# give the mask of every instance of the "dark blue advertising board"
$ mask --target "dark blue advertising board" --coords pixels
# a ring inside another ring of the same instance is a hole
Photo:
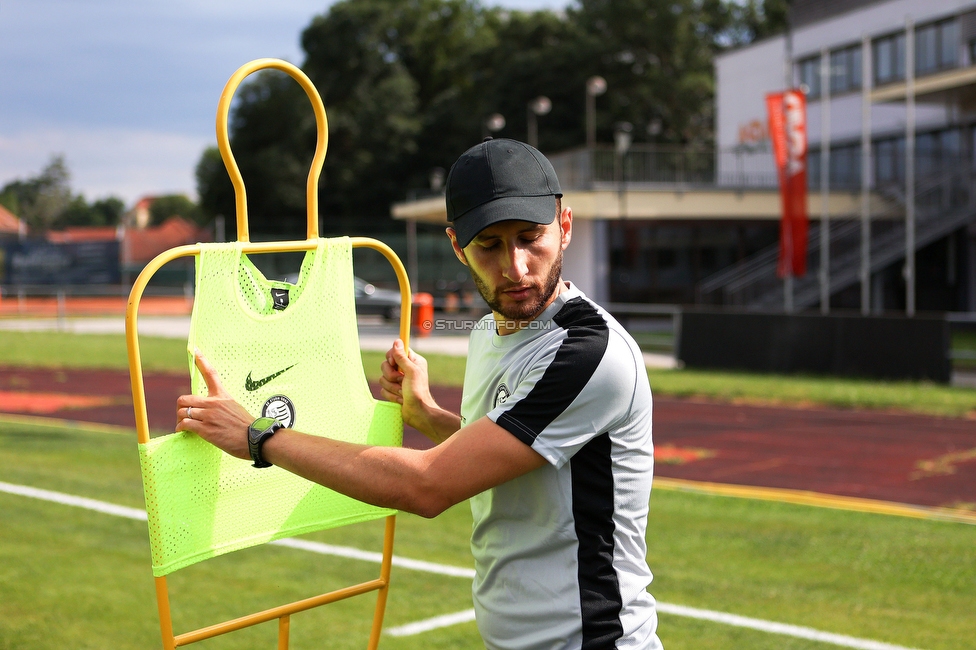
[[[0,284],[11,285],[41,285],[117,284],[121,282],[120,255],[120,245],[118,241],[79,242],[71,243],[53,243],[41,240],[5,243],[0,250]]]

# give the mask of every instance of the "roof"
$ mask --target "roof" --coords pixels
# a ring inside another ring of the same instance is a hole
[[[22,226],[22,221],[3,206],[0,204],[0,233],[7,234],[18,234]]]
[[[790,10],[790,17],[793,29],[825,20],[870,5],[879,3],[885,0],[793,0]]]
[[[60,231],[49,231],[46,236],[47,240],[53,243],[69,243],[102,241],[112,241],[118,238],[118,232],[117,228],[113,226],[101,227],[85,227],[78,226],[74,227],[69,227]]]
[[[208,229],[199,227],[195,224],[179,216],[173,216],[166,220],[163,224],[143,229],[126,229],[125,233],[124,252],[125,262],[132,263],[148,262],[161,253],[173,247],[201,242],[211,241],[211,237]]]

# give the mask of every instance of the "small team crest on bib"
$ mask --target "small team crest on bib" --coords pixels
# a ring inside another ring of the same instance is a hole
[[[503,383],[498,386],[496,391],[493,404],[493,408],[505,403],[510,396],[510,392],[507,386]]]
[[[295,419],[295,408],[293,403],[287,396],[281,395],[275,395],[268,399],[262,408],[261,413],[263,417],[269,417],[273,418],[285,428],[290,428],[294,425]]]

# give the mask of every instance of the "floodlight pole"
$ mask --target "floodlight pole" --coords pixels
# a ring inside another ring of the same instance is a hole
[[[419,274],[418,253],[417,228],[417,224],[415,219],[406,219],[406,227],[407,261],[408,275],[410,279],[410,288],[413,293],[418,292],[418,278]]]
[[[586,83],[586,140],[587,146],[590,150],[595,146],[596,135],[595,97],[606,93],[607,85],[605,79],[599,76],[591,76]]]
[[[861,294],[861,315],[870,314],[871,235],[870,196],[869,186],[870,180],[871,130],[871,73],[870,39],[866,33],[862,38],[862,123],[861,146],[861,265],[860,272]]]
[[[782,249],[786,251],[787,257],[783,281],[784,293],[784,312],[791,315],[794,311],[793,262],[792,224],[786,220],[785,205],[784,206],[783,223],[781,227],[789,237]],[[786,54],[785,59],[785,87],[783,95],[783,115],[784,129],[788,129],[787,110],[787,94],[793,89],[793,55],[792,32],[789,20],[787,20],[785,39]],[[784,170],[784,184],[789,170]],[[780,191],[785,192],[785,186]]]
[[[527,141],[529,145],[538,148],[538,126],[537,117],[546,115],[551,111],[552,105],[548,97],[541,95],[527,103],[527,109]]]
[[[915,315],[916,300],[915,289],[915,190],[915,73],[914,66],[915,59],[914,22],[909,15],[906,19],[906,64],[905,68],[906,84],[906,141],[905,196],[906,210],[905,225],[906,233],[904,278],[906,286],[906,315],[910,317]]]
[[[831,106],[829,50],[826,46],[821,50],[820,73],[821,138],[820,157],[821,222],[820,227],[820,310],[822,314],[829,314],[830,310],[830,231],[829,189],[830,185],[829,173],[830,167],[830,118]]]

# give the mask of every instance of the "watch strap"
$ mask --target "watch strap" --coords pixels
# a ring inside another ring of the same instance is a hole
[[[265,468],[273,465],[263,458],[261,451],[264,443],[276,433],[279,429],[284,428],[281,423],[274,421],[266,428],[259,430],[255,430],[255,424],[260,420],[265,418],[259,418],[249,427],[248,434],[248,442],[249,452],[255,468]]]

